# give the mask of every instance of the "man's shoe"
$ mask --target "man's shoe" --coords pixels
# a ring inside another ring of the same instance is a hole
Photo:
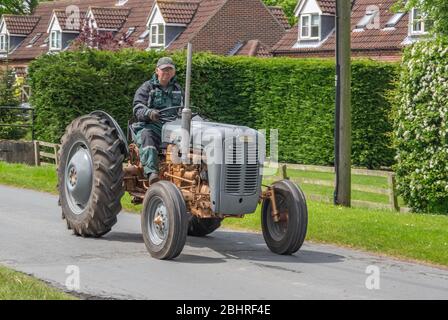
[[[156,173],[151,173],[149,176],[148,180],[150,185],[155,183],[159,181],[160,179],[158,174]]]

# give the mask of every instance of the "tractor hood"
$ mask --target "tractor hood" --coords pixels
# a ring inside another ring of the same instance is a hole
[[[254,212],[257,206],[261,192],[262,166],[265,156],[265,140],[264,135],[255,130],[245,126],[238,126],[205,121],[196,117],[191,122],[191,145],[195,151],[200,150],[206,161],[210,189],[211,205],[213,212],[221,214],[239,215]],[[182,134],[181,119],[165,124],[162,129],[162,142],[180,146]]]
[[[204,149],[213,144],[216,149],[217,144],[222,145],[222,141],[236,137],[242,141],[244,140],[248,140],[252,142],[264,143],[264,136],[256,130],[245,126],[239,126],[206,121],[198,117],[193,117],[191,125],[191,134],[190,139],[193,149]],[[175,121],[164,124],[161,137],[162,143],[177,144],[180,142],[182,134],[181,125],[181,119],[174,120]]]

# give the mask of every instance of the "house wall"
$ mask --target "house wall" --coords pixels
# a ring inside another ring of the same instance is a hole
[[[55,18],[53,21],[53,22],[50,29],[50,34],[51,32],[52,31],[56,30],[58,31],[62,31],[62,30],[59,24],[58,19]]]
[[[0,29],[0,33],[2,34],[6,34],[7,32],[6,26],[5,23],[1,22]]]
[[[321,13],[320,7],[319,6],[315,0],[307,0],[300,14],[317,13]]]
[[[155,11],[149,22],[149,26],[151,24],[165,24],[165,22],[162,15],[161,14],[159,9],[157,5],[155,8]]]
[[[278,42],[285,33],[285,29],[272,15],[260,0],[229,0],[216,15],[212,17],[208,23],[195,37],[192,42],[195,51],[210,51],[216,54],[220,54],[224,55],[228,54],[238,41],[246,41],[256,39],[260,40],[264,44],[271,47]]]

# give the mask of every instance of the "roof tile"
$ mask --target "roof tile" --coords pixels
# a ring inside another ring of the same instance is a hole
[[[99,29],[103,29],[116,30],[120,29],[126,20],[131,10],[127,8],[101,7],[90,7],[90,11],[91,11]]]
[[[283,7],[275,6],[268,6],[269,9],[276,19],[282,24],[285,29],[285,30],[289,30],[291,27],[288,21],[288,19],[282,8]]]
[[[70,18],[66,11],[67,10],[55,9],[53,12],[57,19],[62,30],[65,31],[80,31],[82,28],[86,13],[85,11],[80,11],[79,14],[79,19],[78,23],[73,23],[73,20],[70,20]]]
[[[263,44],[258,40],[249,40],[237,51],[235,55],[251,56],[256,57],[272,57],[272,55],[270,52],[269,47]]]
[[[396,0],[355,0],[353,6],[351,18],[351,29],[354,30],[359,22],[366,13],[368,7],[373,6],[377,6],[380,10],[380,26],[376,29],[366,29],[360,32],[351,32],[351,47],[353,51],[376,51],[389,50],[401,51],[403,47],[403,42],[408,35],[408,23],[409,15],[405,14],[393,29],[385,29],[387,23],[394,14],[392,7]],[[297,43],[298,31],[298,26],[296,25],[284,35],[284,37],[274,46],[273,51],[275,55],[290,54],[307,54],[311,55],[315,53],[329,52],[333,54],[335,47],[335,35],[334,31],[318,48],[292,48]]]
[[[25,36],[31,33],[41,17],[37,16],[33,16],[13,15],[3,15],[7,30],[10,34],[21,35]]]
[[[186,25],[190,23],[193,18],[199,5],[199,2],[190,2],[172,1],[158,0],[157,3],[160,9],[162,15],[166,23],[180,24],[184,24]]]

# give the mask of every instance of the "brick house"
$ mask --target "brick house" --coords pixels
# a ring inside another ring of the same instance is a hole
[[[6,61],[19,70],[24,70],[30,61],[43,54],[55,53],[69,49],[72,40],[76,39],[85,25],[99,32],[110,32],[113,37],[129,39],[133,46],[143,50],[156,49],[177,50],[184,49],[188,42],[192,42],[195,51],[207,51],[222,55],[240,55],[269,56],[270,49],[282,38],[289,26],[286,16],[279,7],[268,7],[260,0],[59,0],[50,2],[41,2],[30,16],[3,15],[0,20],[0,65]]]
[[[393,12],[392,7],[396,0],[352,0],[351,32],[351,39],[352,57],[367,57],[378,60],[389,61],[395,61],[401,59],[402,51],[405,46],[412,43],[427,34],[425,27],[425,21],[420,11],[414,8],[411,12]],[[336,0],[299,0],[295,10],[298,21],[297,25],[290,29],[273,48],[271,53],[275,56],[306,57],[333,57],[335,53],[335,28]]]

